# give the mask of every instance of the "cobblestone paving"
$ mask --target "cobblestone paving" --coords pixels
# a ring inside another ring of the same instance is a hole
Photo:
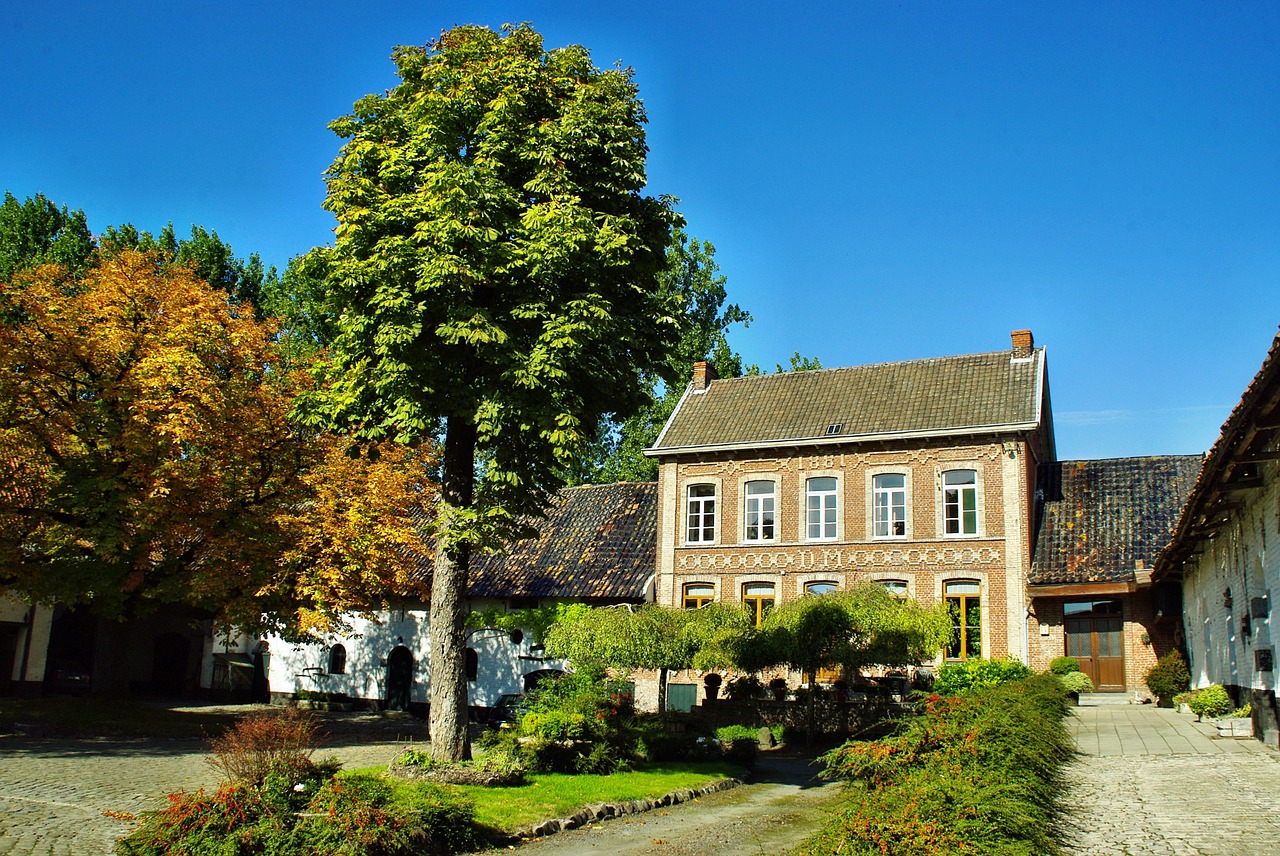
[[[1256,741],[1218,738],[1211,723],[1194,723],[1194,717],[1148,706],[1079,707],[1070,723],[1081,754],[1069,769],[1071,811],[1064,826],[1076,833],[1069,852],[1083,856],[1269,856],[1280,851],[1280,755]]]
[[[215,786],[217,777],[205,762],[206,748],[200,740],[53,739],[10,737],[0,739],[0,853],[4,856],[93,856],[110,853],[115,840],[129,830],[129,823],[103,814],[107,811],[134,813],[161,806],[165,794],[176,790]],[[341,739],[317,752],[318,757],[336,753],[347,768],[387,763],[403,742],[358,743]]]

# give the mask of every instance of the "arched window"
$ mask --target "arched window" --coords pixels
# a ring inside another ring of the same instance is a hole
[[[771,583],[748,583],[743,586],[743,601],[754,626],[758,626],[762,623],[765,617],[773,608],[776,602],[775,593],[775,586]]]
[[[472,648],[466,648],[464,654],[464,667],[467,682],[474,682],[478,680],[478,652]]]
[[[334,644],[329,650],[329,656],[328,673],[333,674],[345,674],[347,654],[345,647],[341,644]]]
[[[880,583],[890,595],[897,599],[901,599],[905,600],[908,596],[908,583],[904,580],[879,580]]]
[[[952,627],[952,638],[946,649],[946,658],[951,659],[964,659],[982,656],[981,627],[982,619],[981,596],[981,583],[976,580],[955,580],[946,582],[944,586],[944,598]]]
[[[709,583],[689,583],[684,586],[683,606],[687,609],[698,609],[714,601],[714,586]]]
[[[805,593],[811,595],[819,595],[831,593],[836,591],[838,587],[836,583],[829,581],[815,581],[804,584]]]

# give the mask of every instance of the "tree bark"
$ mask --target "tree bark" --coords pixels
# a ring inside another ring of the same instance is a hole
[[[470,545],[464,541],[452,542],[449,518],[438,535],[439,543],[452,545],[435,552],[429,619],[430,719],[431,754],[434,760],[449,762],[469,758],[465,648],[466,590],[469,566]],[[469,509],[473,504],[476,431],[474,423],[452,416],[447,422],[442,477],[442,498],[446,508]]]

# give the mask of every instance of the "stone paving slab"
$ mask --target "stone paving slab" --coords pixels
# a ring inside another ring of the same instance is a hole
[[[1280,754],[1257,741],[1219,738],[1212,723],[1196,723],[1193,716],[1151,706],[1078,707],[1068,723],[1081,753],[1067,771],[1070,809],[1063,825],[1072,834],[1067,852],[1084,856],[1270,856],[1280,851]]]
[[[0,856],[96,856],[111,853],[115,840],[131,828],[127,822],[103,814],[108,811],[134,814],[161,806],[165,795],[175,790],[216,787],[217,776],[206,763],[207,747],[201,740],[54,739],[9,737],[0,739]],[[389,763],[404,742],[350,743],[340,742],[317,750],[317,757],[337,755],[347,769]]]

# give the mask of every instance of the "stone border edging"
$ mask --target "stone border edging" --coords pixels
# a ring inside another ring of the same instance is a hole
[[[552,835],[559,832],[576,828],[601,820],[646,812],[656,808],[679,804],[710,794],[734,788],[742,784],[742,780],[735,778],[725,778],[699,788],[686,788],[673,791],[656,798],[632,800],[619,803],[599,803],[588,805],[566,818],[545,820],[530,827],[516,831],[504,839],[503,843],[512,843]]]

